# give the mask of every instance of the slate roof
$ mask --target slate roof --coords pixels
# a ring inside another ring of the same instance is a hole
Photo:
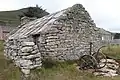
[[[24,25],[18,30],[13,34],[9,36],[9,39],[14,39],[27,37],[33,34],[37,34],[44,30],[45,30],[51,27],[54,22],[60,18],[62,17],[60,16],[65,16],[65,14],[63,13],[65,13],[70,10],[72,10],[70,9],[74,7],[75,10],[79,8],[80,10],[81,8],[84,9],[84,7],[80,4],[75,4],[77,5],[73,5],[73,6],[68,8],[61,11],[55,12],[57,13],[50,14],[41,18],[35,20],[27,23],[27,24]],[[87,19],[89,16],[90,18],[89,14],[84,14],[84,13],[83,11],[83,15],[88,15]]]
[[[66,9],[49,15],[43,17],[30,22],[24,25],[17,31],[12,35],[11,34],[10,38],[21,38],[26,37],[32,34],[36,34],[41,32],[43,30],[53,25],[50,25],[61,16],[64,12],[68,10],[69,9]]]

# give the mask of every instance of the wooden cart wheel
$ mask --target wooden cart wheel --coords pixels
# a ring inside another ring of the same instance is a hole
[[[97,63],[97,69],[98,69],[102,68],[106,66],[107,60],[106,56],[101,52],[96,52],[91,55],[96,59]]]
[[[81,70],[91,69],[95,69],[97,62],[95,58],[93,56],[89,55],[84,55],[81,57],[80,58],[78,61],[78,64]]]

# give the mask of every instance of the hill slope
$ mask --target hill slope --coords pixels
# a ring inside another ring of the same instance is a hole
[[[9,26],[14,26],[12,27],[19,25],[20,23],[20,19],[19,15],[23,15],[23,11],[25,14],[26,12],[30,14],[29,10],[32,8],[33,11],[33,9],[39,11],[38,13],[36,12],[37,13],[36,16],[38,14],[43,15],[41,17],[45,15],[50,14],[44,10],[40,7],[41,8],[37,7],[26,7],[28,8],[23,8],[18,10],[8,11],[0,11],[0,21],[3,21],[8,23],[9,24],[11,25]],[[35,11],[34,10],[34,12],[35,12]]]
[[[11,11],[1,11],[0,14],[0,21],[4,21],[9,23],[7,24],[10,24],[10,26],[18,26],[16,25],[20,24],[19,16],[18,15],[22,14],[22,11],[26,11],[27,9],[28,8],[23,8],[23,9]]]

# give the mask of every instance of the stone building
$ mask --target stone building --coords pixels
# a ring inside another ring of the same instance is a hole
[[[101,41],[102,40],[109,41],[113,40],[114,36],[114,34],[112,32],[104,30],[103,28],[98,29],[100,30]]]
[[[90,48],[89,44],[91,43],[89,42],[94,42],[93,47],[95,48],[99,47],[99,43],[101,39],[100,34],[99,28],[97,28],[94,22],[91,18],[89,14],[81,4],[76,4],[71,7],[43,17],[27,23],[24,25],[18,27],[20,28],[13,33],[12,32],[6,41],[5,52],[5,56],[14,61],[16,65],[20,67],[25,74],[28,74],[25,72],[29,72],[29,70],[37,67],[41,67],[41,59],[51,58],[57,60],[61,60],[78,59],[78,57],[84,54],[89,54]]]

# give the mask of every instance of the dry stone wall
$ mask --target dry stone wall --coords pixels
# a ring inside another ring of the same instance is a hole
[[[100,34],[99,28],[96,27],[94,23],[91,19],[88,13],[82,8],[76,10],[79,5],[75,5],[75,6],[62,15],[58,20],[54,21],[55,22],[51,25],[48,26],[52,26],[47,30],[43,32],[41,32],[42,36],[40,36],[40,38],[45,40],[41,41],[43,43],[38,43],[42,46],[39,47],[41,48],[40,51],[42,55],[43,53],[43,57],[53,56],[53,58],[60,60],[69,60],[78,59],[81,55],[88,54],[89,54],[90,48],[90,42],[92,42],[94,43],[93,46],[94,49],[92,50],[96,50],[99,47],[101,38],[99,36],[99,32]],[[77,15],[78,14],[80,15]]]
[[[88,32],[84,26],[82,30],[81,31],[81,27],[78,26],[78,29],[74,28],[76,29],[71,28],[75,25],[70,24],[72,25],[57,25],[53,24],[55,25],[49,30],[45,33],[44,32],[44,36],[39,37],[44,39],[44,41],[40,41],[43,43],[39,43],[40,49],[41,54],[43,54],[43,57],[53,56],[53,58],[60,60],[77,59],[82,55],[87,54],[89,54],[90,48],[90,42],[99,42],[100,38],[95,34],[98,34],[99,30],[95,31],[95,27],[90,27],[92,28],[88,27]],[[95,44],[94,43],[94,48],[99,46]],[[87,33],[92,32],[89,34]]]
[[[12,61],[17,65],[15,66],[19,66],[24,74],[26,74],[26,75],[30,73],[30,69],[32,69],[38,67],[40,68],[42,64],[41,63],[41,55],[38,49],[37,45],[35,45],[35,43],[25,38],[26,39],[13,39],[6,41],[5,50],[5,54],[6,52],[5,56],[9,58],[8,59],[14,60]]]

